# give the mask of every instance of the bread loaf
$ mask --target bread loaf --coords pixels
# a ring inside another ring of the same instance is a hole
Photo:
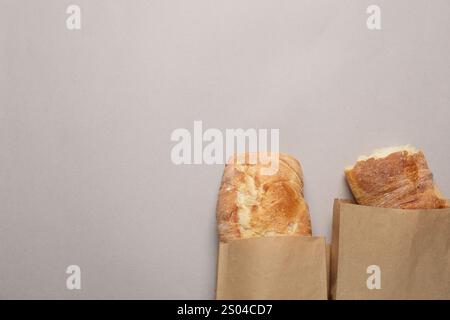
[[[391,208],[414,209],[423,209],[444,208],[449,206],[448,202],[443,198],[434,183],[433,176],[429,168],[423,152],[411,146],[401,146],[375,150],[373,154],[369,156],[361,156],[357,161],[355,165],[345,169],[345,174],[347,181],[358,204],[371,206]]]
[[[291,156],[284,154],[275,154],[278,159],[278,169],[275,173],[270,175],[262,174],[262,169],[269,165],[261,160],[258,154],[245,153],[238,158],[232,157],[225,168],[220,188],[216,212],[220,241],[225,242],[238,239],[267,236],[290,235],[311,235],[311,225],[308,207],[303,197],[303,179],[302,170],[299,162]],[[256,157],[258,161],[250,161],[250,154]]]

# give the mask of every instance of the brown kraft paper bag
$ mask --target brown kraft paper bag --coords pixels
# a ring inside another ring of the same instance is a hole
[[[345,200],[335,200],[334,206],[331,263],[331,294],[333,299],[450,299],[450,209],[407,210],[370,207],[353,204]]]
[[[240,300],[266,300],[270,299],[279,300],[283,299],[290,300],[327,300],[327,288],[328,282],[326,248],[325,239],[321,237],[279,236],[277,237],[266,237],[236,240],[229,243],[220,243],[218,255],[216,299],[223,300],[235,299]]]

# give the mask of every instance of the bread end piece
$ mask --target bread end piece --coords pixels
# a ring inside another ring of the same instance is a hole
[[[433,176],[428,166],[423,152],[409,145],[404,146],[384,148],[376,150],[371,155],[359,157],[356,163],[352,166],[345,168],[345,174],[347,181],[358,204],[372,206],[392,208],[413,209],[429,209],[449,207],[449,203],[440,193],[434,183]]]

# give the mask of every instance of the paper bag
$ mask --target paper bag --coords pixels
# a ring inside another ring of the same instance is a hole
[[[450,209],[410,210],[379,208],[356,205],[343,200],[335,200],[334,206],[332,244],[331,269],[331,294],[334,299],[450,299]]]
[[[328,299],[331,299],[330,291],[331,289],[331,280],[330,276],[331,260],[331,246],[330,244],[326,244],[326,267],[327,281],[327,285]]]
[[[230,299],[258,299],[262,300],[271,299],[277,300],[282,299],[294,300],[309,299],[327,300],[327,287],[326,248],[325,239],[321,237],[279,236],[236,240],[226,244],[221,242],[219,246],[217,277],[216,299]]]

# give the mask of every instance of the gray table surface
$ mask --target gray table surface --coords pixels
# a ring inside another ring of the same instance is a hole
[[[423,149],[442,192],[450,196],[450,145],[449,140],[450,92],[450,2],[445,0],[348,1],[240,0],[217,1],[109,0],[40,1],[0,0],[0,298],[214,298],[216,250],[215,206],[223,165],[174,165],[170,159],[172,131],[178,128],[192,129],[194,120],[202,120],[205,128],[280,128],[280,148],[302,161],[305,175],[305,196],[311,210],[314,234],[330,237],[333,198],[350,196],[343,175],[343,168],[359,156],[379,147],[411,143]],[[80,265],[82,272],[82,290],[67,290],[65,269],[70,264]],[[66,30],[66,7],[73,3],[81,6],[82,30]],[[366,7],[377,3],[382,9],[382,30],[368,31]]]

